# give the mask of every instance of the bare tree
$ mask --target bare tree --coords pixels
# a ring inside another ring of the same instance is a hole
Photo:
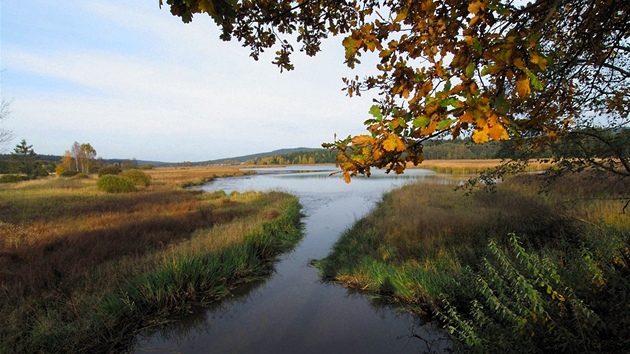
[[[5,148],[5,145],[13,139],[13,135],[11,130],[0,127],[0,152],[4,152]],[[0,104],[0,126],[6,118],[8,118],[11,112],[10,109],[10,102],[6,101],[3,98]]]

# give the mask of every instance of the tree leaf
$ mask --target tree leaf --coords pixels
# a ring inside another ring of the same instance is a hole
[[[465,74],[467,78],[473,78],[475,69],[476,67],[475,63],[471,62],[467,65],[467,66],[465,70]]]
[[[419,128],[425,127],[426,126],[431,122],[430,118],[429,118],[422,116],[420,117],[418,117],[413,120],[413,126]]]
[[[530,79],[528,75],[520,75],[516,82],[516,90],[518,94],[521,98],[525,98],[527,96],[531,93]]]
[[[383,149],[389,152],[394,151],[402,151],[406,150],[406,147],[402,141],[397,135],[393,134],[389,134],[387,138],[383,141]]]
[[[374,140],[374,138],[373,137],[369,135],[363,134],[364,135],[359,135],[352,138],[352,143],[356,145],[360,145],[371,144]]]
[[[369,111],[369,113],[373,116],[378,120],[381,121],[383,117],[382,113],[379,106],[377,105],[372,105]]]
[[[436,126],[437,130],[443,130],[449,128],[453,122],[454,123],[456,120],[454,119],[444,119],[440,121],[439,121]]]
[[[542,84],[541,84],[536,75],[529,70],[526,71],[532,87],[536,90],[541,91],[543,88]]]

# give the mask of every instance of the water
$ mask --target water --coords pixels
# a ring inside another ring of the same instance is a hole
[[[325,257],[340,234],[370,210],[385,192],[406,183],[420,179],[436,181],[444,178],[428,170],[410,170],[403,175],[395,176],[376,171],[371,178],[356,178],[349,184],[344,183],[340,176],[328,176],[334,167],[322,166],[293,166],[288,168],[257,169],[258,175],[220,179],[205,185],[202,189],[208,191],[224,190],[228,194],[233,192],[281,190],[297,195],[303,207],[305,237],[294,251],[282,257],[276,265],[274,274],[268,280],[242,288],[234,297],[219,303],[213,308],[201,309],[157,331],[139,336],[135,353],[286,353],[406,353],[445,352],[449,348],[445,336],[432,323],[389,307],[380,305],[367,296],[336,285],[320,282],[317,270],[308,265],[311,260]]]

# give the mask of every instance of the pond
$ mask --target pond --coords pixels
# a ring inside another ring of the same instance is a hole
[[[283,256],[276,265],[274,273],[267,280],[241,288],[235,296],[217,304],[213,308],[199,309],[193,314],[177,320],[160,330],[142,334],[137,338],[136,353],[325,353],[438,353],[448,351],[449,343],[445,335],[431,322],[380,304],[366,295],[321,281],[317,270],[308,265],[311,260],[325,257],[342,232],[373,208],[385,192],[411,181],[453,182],[446,177],[424,169],[412,169],[401,175],[387,174],[376,170],[370,178],[360,177],[346,185],[339,175],[329,176],[335,166],[291,166],[283,168],[270,168],[256,169],[257,175],[219,179],[201,187],[207,191],[223,190],[228,194],[233,192],[282,190],[297,195],[303,208],[304,238],[295,250]]]

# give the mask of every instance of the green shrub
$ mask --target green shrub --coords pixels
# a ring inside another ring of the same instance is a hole
[[[75,174],[70,178],[75,179],[85,179],[89,178],[89,176],[83,173],[77,173]]]
[[[98,170],[98,176],[100,177],[104,175],[118,175],[121,171],[121,169],[117,166],[113,165],[109,165],[103,167]]]
[[[59,176],[64,177],[71,177],[78,174],[78,172],[77,171],[69,170],[64,170],[63,172],[59,174]]]
[[[137,190],[134,184],[129,178],[118,175],[105,175],[98,178],[97,183],[97,188],[102,191],[110,193],[118,193],[131,192]]]
[[[121,176],[125,177],[132,181],[134,185],[139,186],[144,186],[146,187],[150,185],[151,181],[151,179],[149,175],[144,172],[137,169],[129,169],[131,170],[122,171]]]
[[[20,175],[12,174],[6,174],[8,175],[4,175],[0,176],[0,183],[14,183],[22,181],[29,179],[25,177]]]

